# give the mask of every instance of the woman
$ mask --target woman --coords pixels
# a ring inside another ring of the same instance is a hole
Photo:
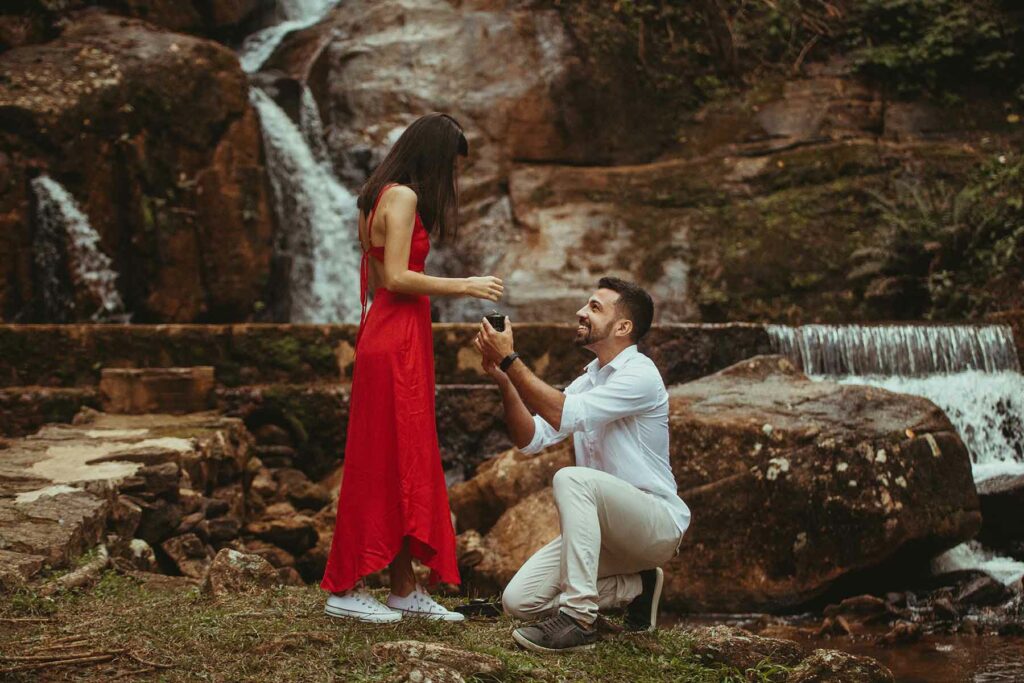
[[[416,582],[411,563],[415,557],[431,569],[431,582],[459,583],[455,554],[455,542],[436,432],[434,394],[434,361],[429,296],[466,296],[496,301],[503,293],[502,281],[495,277],[444,278],[425,275],[422,268],[430,248],[429,233],[434,232],[442,239],[455,233],[458,200],[457,157],[468,155],[468,143],[459,124],[450,116],[435,113],[417,119],[403,134],[361,190],[359,236],[364,250],[361,271],[362,316],[357,340],[343,478],[334,535],[322,587],[331,592],[325,608],[326,614],[377,623],[398,621],[403,614],[457,622],[464,617],[437,604]],[[362,578],[388,566],[392,593],[384,606],[363,587]],[[366,314],[367,287],[375,291],[372,307]]]

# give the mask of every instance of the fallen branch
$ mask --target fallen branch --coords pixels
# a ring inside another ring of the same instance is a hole
[[[38,593],[45,597],[63,591],[87,585],[98,579],[103,570],[109,565],[110,559],[106,546],[101,544],[97,548],[97,556],[86,564],[79,568],[43,586]]]
[[[145,667],[139,669],[122,672],[112,678],[106,679],[109,681],[114,681],[123,680],[135,676],[154,672],[154,671],[158,670],[152,667]]]
[[[76,649],[84,647],[91,647],[96,645],[94,639],[86,638],[78,638],[62,642],[45,644],[30,648],[25,652],[28,654],[40,654],[47,651],[60,650]]]
[[[107,653],[102,654],[42,662],[29,663],[0,669],[0,674],[34,670],[56,666],[103,663],[111,661],[116,657],[118,653]]]
[[[97,651],[85,653],[77,653],[70,657],[66,654],[60,655],[31,655],[9,656],[0,656],[0,660],[15,662],[41,662],[60,661],[85,657],[97,656],[111,654],[121,654],[125,650],[117,650],[115,651]]]
[[[141,657],[129,651],[127,656],[139,663],[154,669],[162,669],[173,668],[175,664],[162,664],[144,659]]]
[[[51,618],[35,617],[22,617],[20,618],[0,618],[0,623],[46,623],[51,621]]]

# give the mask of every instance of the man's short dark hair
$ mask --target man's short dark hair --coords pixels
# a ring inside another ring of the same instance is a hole
[[[613,277],[602,277],[598,284],[598,289],[609,289],[618,293],[620,297],[616,305],[622,315],[633,322],[632,341],[637,342],[644,337],[650,328],[653,320],[654,308],[652,299],[648,293],[637,284]]]

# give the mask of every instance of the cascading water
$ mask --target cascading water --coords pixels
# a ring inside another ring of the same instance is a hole
[[[359,317],[359,268],[360,250],[356,228],[358,217],[356,197],[339,182],[331,166],[318,107],[311,91],[305,86],[301,95],[298,127],[272,98],[255,86],[250,91],[250,100],[259,114],[278,221],[285,236],[281,253],[290,260],[290,321],[295,322],[332,323],[357,321]],[[278,0],[278,14],[285,20],[246,39],[239,54],[244,71],[251,73],[259,69],[287,33],[315,24],[336,4],[336,0]]]
[[[91,316],[92,321],[108,320],[123,315],[124,305],[116,286],[117,274],[113,269],[111,260],[100,249],[100,238],[69,192],[59,183],[48,176],[42,175],[32,180],[31,184],[36,200],[38,223],[37,227],[36,262],[42,274],[44,306],[49,314],[48,319],[59,319],[63,311],[73,306],[73,302],[59,291],[60,276],[57,270],[61,257],[60,243],[66,246],[66,255],[74,284],[87,290],[99,306]]]
[[[357,218],[356,197],[337,181],[328,164],[317,160],[299,129],[278,105],[260,89],[250,90],[250,98],[260,116],[272,186],[280,225],[287,230],[287,242],[283,250],[292,258],[290,291],[292,321],[320,323],[357,321],[359,316],[359,268],[360,252],[355,229]]]
[[[1000,475],[1024,475],[1024,382],[1012,333],[1008,326],[929,326],[925,325],[847,326],[806,325],[801,327],[767,326],[774,349],[794,361],[811,379],[830,379],[843,383],[875,386],[899,393],[923,396],[942,408],[958,431],[970,454],[975,483]],[[993,554],[974,542],[956,547],[935,560],[935,571],[969,568],[983,569],[1010,583],[1024,575],[1024,563]]]
[[[239,52],[239,60],[244,72],[253,73],[259,70],[287,34],[297,30],[301,30],[318,22],[339,0],[277,0],[277,14],[282,20],[281,22],[256,32],[245,39]]]

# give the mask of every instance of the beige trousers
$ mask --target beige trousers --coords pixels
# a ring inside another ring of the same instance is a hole
[[[502,595],[504,610],[511,616],[528,619],[546,616],[558,608],[585,623],[593,623],[600,609],[609,609],[629,603],[643,590],[638,572],[663,565],[677,553],[681,539],[681,533],[668,507],[657,498],[610,474],[587,467],[568,467],[560,470],[554,475],[553,488],[562,534],[536,553],[515,574]]]

